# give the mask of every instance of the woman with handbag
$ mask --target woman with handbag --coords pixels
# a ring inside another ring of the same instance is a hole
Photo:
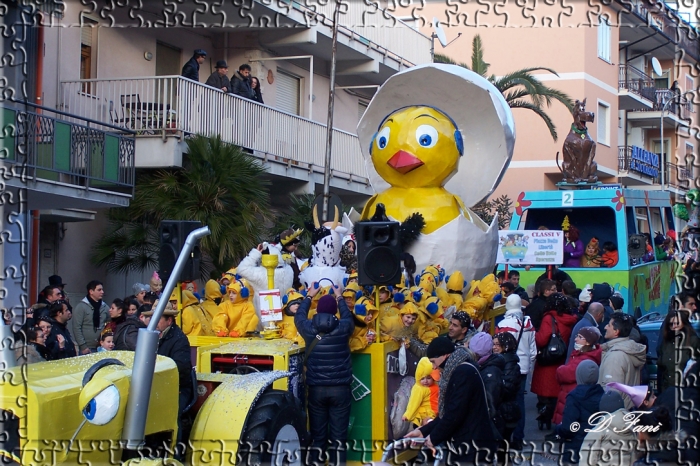
[[[565,362],[568,345],[572,330],[577,321],[576,316],[571,312],[568,301],[562,293],[554,293],[547,298],[542,323],[535,336],[538,353],[532,380],[531,391],[538,396],[537,408],[539,414],[537,418],[540,431],[544,428],[551,429],[551,423],[560,389],[556,376],[557,368]]]
[[[497,415],[496,425],[503,438],[497,457],[499,464],[505,464],[505,453],[511,442],[511,437],[522,415],[517,400],[517,393],[520,387],[520,375],[519,358],[517,354],[518,342],[508,331],[495,334],[493,338],[493,352],[502,356],[506,364],[502,372],[501,395],[501,403],[496,407]]]

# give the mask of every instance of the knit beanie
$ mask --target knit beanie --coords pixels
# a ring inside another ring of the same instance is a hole
[[[485,332],[479,332],[474,335],[469,341],[469,348],[476,354],[479,359],[479,362],[491,355],[493,347],[493,340],[491,336]]]
[[[582,328],[577,332],[587,341],[588,345],[592,345],[597,344],[600,339],[601,335],[600,330],[596,327],[591,326]]]
[[[147,286],[144,284],[136,282],[132,287],[133,293],[135,296],[144,291],[147,291]]]
[[[624,407],[624,402],[619,392],[615,390],[610,390],[603,394],[601,398],[599,406],[599,410],[608,413],[612,413]]]
[[[433,339],[430,343],[427,348],[426,355],[429,359],[440,357],[449,354],[453,353],[455,349],[455,345],[452,340],[445,336],[440,336],[440,337]]]
[[[330,295],[324,295],[319,299],[317,307],[317,314],[328,314],[335,315],[337,311],[337,305],[336,301],[334,297]]]
[[[598,380],[599,374],[599,369],[598,365],[594,362],[590,360],[584,360],[577,366],[576,371],[576,381],[578,385],[589,385],[596,384]]]

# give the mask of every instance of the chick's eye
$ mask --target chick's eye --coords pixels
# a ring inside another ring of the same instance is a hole
[[[436,129],[432,126],[428,125],[420,125],[416,131],[416,138],[418,142],[422,147],[429,148],[433,147],[437,142],[438,138],[438,134]]]
[[[389,141],[390,133],[390,127],[386,127],[380,131],[376,139],[378,148],[380,149],[384,149],[387,145]]]
[[[119,408],[120,400],[120,396],[119,392],[115,386],[111,385],[90,400],[83,410],[83,414],[87,421],[96,425],[104,425],[111,421],[116,415]]]

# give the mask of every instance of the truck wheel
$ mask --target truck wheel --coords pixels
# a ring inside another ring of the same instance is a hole
[[[248,416],[244,432],[240,442],[237,458],[239,464],[252,465],[288,465],[299,466],[303,465],[302,444],[305,434],[305,420],[298,402],[290,392],[270,389],[263,393]]]

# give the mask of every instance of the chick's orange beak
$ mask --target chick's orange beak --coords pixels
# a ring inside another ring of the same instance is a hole
[[[412,154],[406,151],[400,150],[393,155],[387,162],[387,164],[399,172],[405,174],[425,164],[419,159]]]

